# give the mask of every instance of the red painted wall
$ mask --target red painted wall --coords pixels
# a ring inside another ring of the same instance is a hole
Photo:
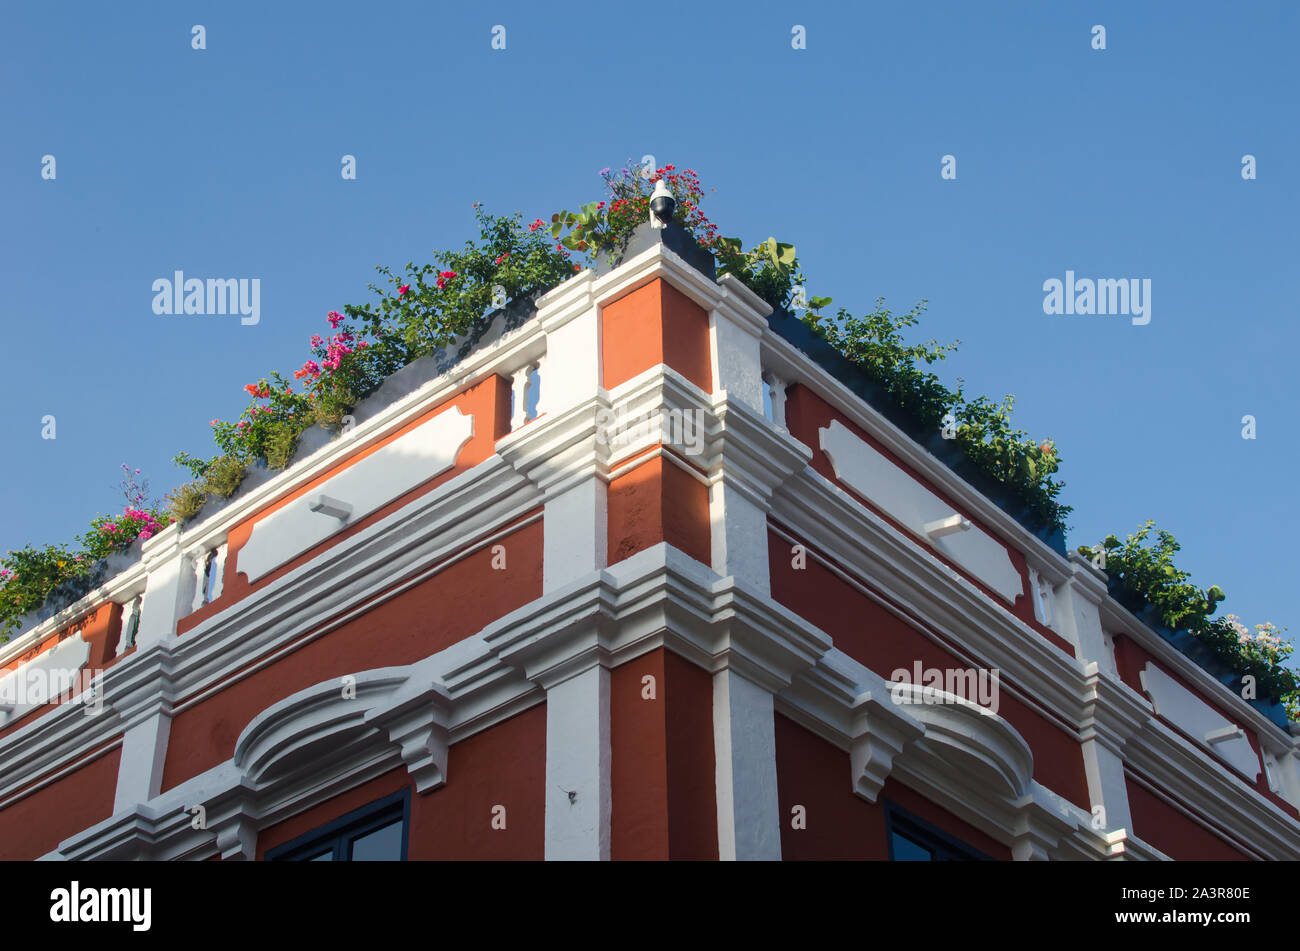
[[[924,668],[966,669],[966,665],[877,602],[854,588],[810,556],[804,569],[793,568],[789,542],[769,532],[769,555],[773,598],[830,634],[835,646],[886,679],[899,667],[910,671],[918,659]],[[1034,753],[1033,778],[1079,806],[1089,809],[1086,778],[1081,747],[1077,738],[1003,690],[999,694],[998,713],[1020,733]]]
[[[114,656],[121,633],[122,606],[109,602],[100,605],[92,611],[46,638],[30,650],[15,658],[0,670],[0,675],[16,669],[49,650],[68,637],[77,635],[90,644],[89,656],[83,671],[105,670],[119,659]],[[0,738],[21,728],[40,718],[78,691],[78,686],[56,701],[35,708],[0,728]]]
[[[61,841],[111,816],[115,797],[121,749],[119,744],[106,751],[98,751],[74,771],[48,785],[0,809],[0,860],[32,860],[56,848]]]
[[[1248,860],[1247,856],[1204,827],[1158,797],[1144,786],[1126,776],[1126,786],[1135,835],[1176,860],[1194,860],[1237,861]]]
[[[540,860],[544,858],[545,705],[538,705],[450,747],[446,785],[424,796],[416,792],[406,768],[399,768],[259,832],[256,855],[260,861],[270,849],[306,834],[358,808],[405,788],[411,788],[411,804],[408,860]],[[505,807],[505,829],[492,829],[493,807],[499,805]]]
[[[785,860],[887,860],[889,856],[884,801],[890,800],[966,844],[996,859],[1011,860],[1010,849],[894,780],[888,779],[874,804],[852,793],[850,755],[783,715],[775,715],[775,728],[782,855]],[[806,828],[794,829],[794,807],[804,807]]]
[[[267,667],[236,682],[173,718],[162,786],[164,791],[231,757],[237,737],[254,716],[281,699],[320,682],[376,668],[413,663],[478,632],[490,622],[542,595],[543,524],[537,520],[492,543],[506,546],[506,570],[495,570],[490,547],[480,548],[411,589],[303,646]]]

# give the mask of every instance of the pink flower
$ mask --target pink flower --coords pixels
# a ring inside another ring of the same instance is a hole
[[[316,377],[320,375],[320,368],[315,361],[307,360],[299,370],[295,371],[294,375],[296,379],[300,379],[306,376]]]
[[[538,218],[531,224],[529,228],[530,232],[534,232],[545,225],[542,219]]]
[[[248,421],[240,421],[237,425],[237,429],[241,430],[245,429],[248,425]]]
[[[399,286],[398,291],[399,296],[404,296],[409,290],[409,284]]]
[[[141,531],[138,537],[143,540],[147,540],[153,536],[153,532],[150,528],[146,528]]]
[[[323,339],[318,335],[313,335],[310,342],[313,348],[320,348],[323,344]]]
[[[214,419],[210,421],[210,426],[215,427],[220,424],[219,423],[219,419]]]
[[[451,271],[444,271],[440,273],[440,277],[449,280],[456,278],[458,276],[457,272]]]
[[[340,323],[345,319],[341,315],[334,311],[328,313],[328,320],[332,329],[336,329],[339,323]]]

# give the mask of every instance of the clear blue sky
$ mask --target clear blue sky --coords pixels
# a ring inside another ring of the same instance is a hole
[[[928,297],[924,334],[964,343],[942,373],[988,395],[1017,394],[1017,423],[1061,448],[1075,545],[1133,529],[1148,516],[1177,534],[1195,581],[1227,590],[1226,612],[1300,628],[1295,602],[1297,292],[1299,9],[1293,2],[787,4],[263,3],[8,4],[0,14],[0,286],[3,296],[0,549],[73,538],[95,514],[119,510],[118,464],[143,467],[158,495],[184,478],[169,460],[180,449],[211,455],[210,418],[233,418],[247,401],[242,384],[300,365],[328,310],[365,299],[374,264],[402,265],[471,235],[473,201],[535,217],[596,197],[599,169],[645,154],[699,171],[711,193],[704,208],[726,234],[796,243],[813,291],[863,312],[879,294],[897,310]],[[151,283],[179,268],[192,277],[260,277],[262,321],[153,315]],[[1082,276],[1152,280],[1152,320],[1044,316],[1042,282],[1069,269]],[[341,155],[357,156],[358,180],[340,179]],[[942,155],[957,156],[957,181],[940,180]],[[1258,157],[1258,180],[1241,180],[1244,153]],[[207,50],[191,50],[191,25],[207,27]],[[1258,439],[1240,438],[1242,415],[1257,416]],[[492,25],[507,27],[507,50],[490,49]],[[807,27],[807,50],[790,49],[793,24]],[[1091,50],[1092,25],[1106,25],[1107,50]],[[42,155],[57,157],[57,180],[41,180]],[[56,415],[57,440],[40,439],[43,415]]]

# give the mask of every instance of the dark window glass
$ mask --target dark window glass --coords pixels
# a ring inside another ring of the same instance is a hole
[[[266,852],[267,861],[405,861],[409,822],[409,791],[404,791],[356,810],[314,831]]]
[[[886,819],[891,861],[988,861],[989,857],[911,813],[887,801],[886,806]]]
[[[893,831],[891,840],[893,861],[934,861],[934,854],[922,845],[911,840],[897,831]]]
[[[351,841],[351,861],[396,861],[401,859],[404,831],[403,824],[400,819],[377,829],[359,835]]]

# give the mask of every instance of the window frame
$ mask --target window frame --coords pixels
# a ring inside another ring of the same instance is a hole
[[[885,804],[886,836],[889,862],[896,861],[894,853],[894,837],[895,831],[932,853],[933,861],[995,861],[992,857],[939,828],[932,823],[886,799]]]
[[[332,862],[353,861],[350,857],[340,855],[345,851],[349,851],[354,840],[400,819],[401,825],[401,845],[399,861],[407,861],[410,826],[410,789],[408,788],[363,806],[267,851],[264,857],[264,861],[305,861],[329,847],[332,851]]]

